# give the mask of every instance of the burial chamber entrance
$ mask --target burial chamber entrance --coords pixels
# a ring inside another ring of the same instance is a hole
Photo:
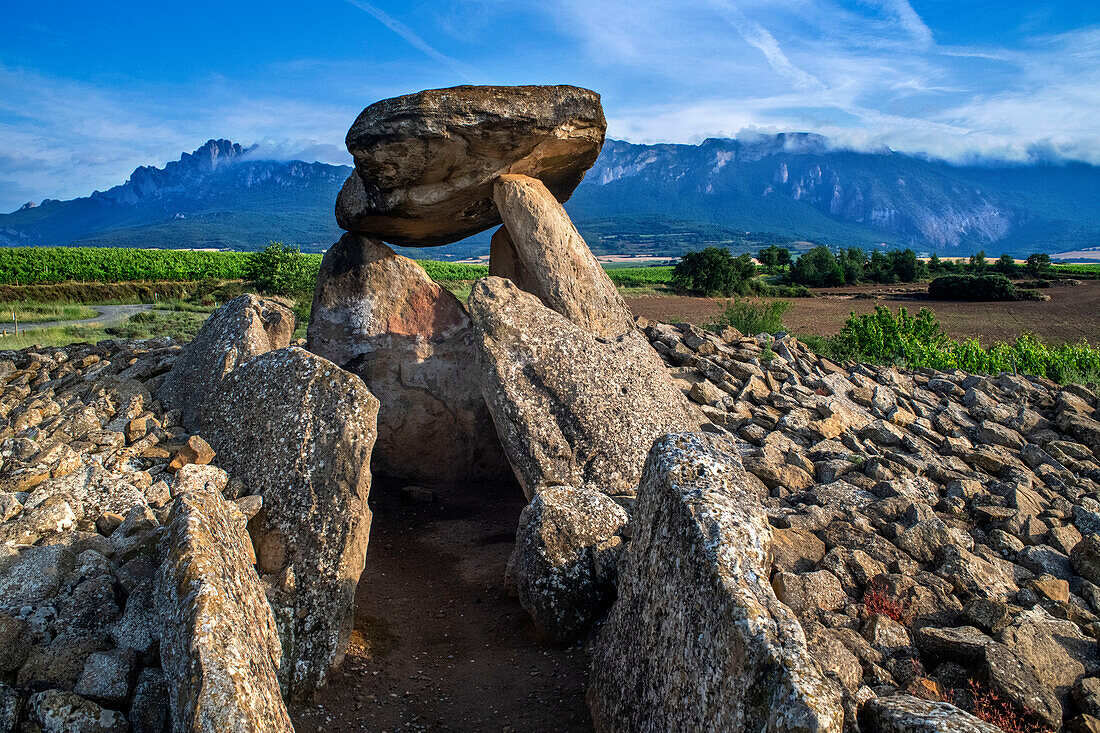
[[[357,588],[354,629],[344,663],[311,703],[292,706],[290,712],[297,731],[406,730],[443,731],[592,731],[585,699],[587,660],[582,644],[556,648],[536,627],[516,599],[505,591],[504,574],[526,498],[514,478],[411,488],[408,482],[376,476],[371,491],[372,527],[365,568]]]

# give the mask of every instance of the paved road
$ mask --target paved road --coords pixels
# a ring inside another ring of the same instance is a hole
[[[43,322],[19,325],[20,332],[48,328],[62,327],[76,325],[102,326],[111,325],[125,320],[131,316],[151,309],[153,304],[142,304],[138,305],[98,305],[90,306],[99,312],[98,316],[89,319]],[[1,324],[0,328],[6,327],[10,328],[12,324]]]

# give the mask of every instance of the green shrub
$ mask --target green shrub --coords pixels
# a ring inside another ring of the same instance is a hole
[[[756,267],[751,258],[747,254],[734,258],[727,248],[709,247],[701,251],[686,253],[673,269],[671,281],[674,287],[691,292],[707,296],[720,295],[731,295],[743,287],[743,283],[754,276]]]
[[[929,285],[928,292],[930,298],[938,300],[989,301],[1012,301],[1026,299],[1003,274],[990,274],[988,275],[943,275],[932,280]]]
[[[729,301],[722,314],[715,319],[715,327],[732,327],[745,334],[752,335],[763,333],[775,333],[785,330],[782,320],[790,305],[790,301],[780,300],[754,302],[743,300]]]
[[[250,254],[249,278],[253,280],[261,291],[268,294],[299,295],[312,292],[315,286],[320,264],[319,258],[303,255],[297,246],[271,242],[266,248]]]
[[[833,358],[883,363],[900,363],[912,368],[928,367],[940,370],[959,369],[973,373],[1017,372],[1045,377],[1058,382],[1094,382],[1100,379],[1100,350],[1083,341],[1077,344],[1047,345],[1030,333],[1024,333],[1012,342],[994,342],[985,348],[975,339],[959,341],[949,338],[941,329],[932,311],[922,308],[914,318],[902,307],[895,316],[886,307],[878,306],[873,313],[858,316],[853,313],[837,335],[827,340],[823,348],[820,342],[807,342]]]

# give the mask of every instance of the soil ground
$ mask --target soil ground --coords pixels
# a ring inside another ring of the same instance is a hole
[[[414,503],[395,483],[378,479],[372,486],[370,504],[374,514],[366,566],[356,596],[356,627],[345,663],[312,704],[292,707],[291,715],[299,733],[314,731],[592,731],[585,699],[587,659],[583,647],[555,648],[541,636],[514,598],[504,593],[503,579],[520,512],[527,501],[515,482],[481,483],[471,486],[434,489],[434,502]]]
[[[1055,287],[1040,291],[1052,297],[1050,301],[988,302],[933,301],[917,297],[923,288],[914,285],[894,286],[873,285],[814,290],[820,297],[790,299],[792,305],[783,322],[795,334],[832,335],[839,331],[853,310],[859,314],[873,311],[875,305],[883,305],[895,312],[899,306],[914,312],[923,307],[932,308],[945,332],[956,338],[978,338],[984,345],[993,340],[1010,341],[1024,331],[1030,331],[1049,343],[1076,342],[1083,338],[1095,345],[1100,344],[1100,280],[1084,280],[1080,285]],[[719,315],[727,300],[665,295],[626,297],[634,314],[657,320],[678,320],[704,325]]]

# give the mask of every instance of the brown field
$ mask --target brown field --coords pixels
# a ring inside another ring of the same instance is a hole
[[[920,298],[921,286],[863,286],[815,290],[820,297],[791,299],[792,304],[783,321],[793,333],[832,335],[839,330],[852,311],[861,314],[873,311],[875,305],[882,305],[894,311],[903,306],[914,312],[925,306],[933,310],[945,331],[955,338],[977,338],[984,344],[994,340],[1012,340],[1022,332],[1030,331],[1049,343],[1076,342],[1083,338],[1095,345],[1100,344],[1100,280],[1086,280],[1079,285],[1052,288],[1042,291],[1051,297],[1051,301],[1041,302],[976,303],[952,301],[932,301]],[[635,314],[658,320],[675,320],[705,324],[722,312],[727,300],[665,295],[627,296],[628,303]],[[855,298],[855,294],[873,294],[874,298]]]

